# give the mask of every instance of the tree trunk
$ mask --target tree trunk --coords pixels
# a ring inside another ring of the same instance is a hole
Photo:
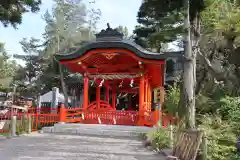
[[[64,103],[65,107],[68,107],[68,92],[65,81],[64,82],[64,78],[62,66],[60,63],[61,62],[58,62],[59,66],[60,80],[62,89],[64,96]]]
[[[184,59],[183,76],[183,85],[181,89],[181,92],[182,96],[180,96],[180,101],[181,107],[182,109],[183,107],[186,112],[183,118],[185,122],[185,127],[188,128],[195,128],[195,80],[195,76],[196,56],[194,56],[192,51],[191,34],[191,30],[189,12],[189,0],[185,0],[184,2],[185,10],[185,20],[184,25],[186,33],[184,43],[184,55],[185,61]]]

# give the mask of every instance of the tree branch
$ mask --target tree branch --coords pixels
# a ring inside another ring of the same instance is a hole
[[[223,81],[227,83],[229,83],[229,82],[233,84],[236,84],[237,81],[236,77],[230,74],[221,72],[215,70],[209,59],[199,50],[201,49],[198,49],[197,52],[200,57],[200,59],[201,57],[208,70],[213,76],[215,78],[216,78],[217,81]]]

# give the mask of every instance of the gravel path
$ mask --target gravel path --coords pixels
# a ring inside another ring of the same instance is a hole
[[[83,136],[65,135],[45,134],[41,134],[35,133],[30,135],[18,137],[11,139],[0,139],[0,159],[3,160],[164,160],[166,159],[162,156],[144,148],[142,142],[136,139],[111,137],[99,137]]]

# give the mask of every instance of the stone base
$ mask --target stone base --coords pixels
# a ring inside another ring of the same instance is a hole
[[[56,124],[52,127],[45,127],[42,129],[43,133],[54,133],[65,134],[84,135],[101,136],[105,136],[132,137],[139,137],[141,133],[144,133],[152,131],[153,128],[148,127],[130,126],[112,125],[92,124],[71,124],[65,123],[67,124],[63,124],[57,123],[59,124]]]

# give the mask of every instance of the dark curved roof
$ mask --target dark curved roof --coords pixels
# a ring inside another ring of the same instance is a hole
[[[102,30],[99,34],[96,34],[96,41],[87,43],[86,44],[81,46],[81,47],[70,48],[69,50],[64,51],[61,53],[55,55],[56,59],[60,61],[63,60],[72,60],[80,57],[87,53],[89,50],[96,49],[108,49],[112,48],[113,49],[126,49],[136,54],[136,56],[146,59],[151,59],[156,60],[165,59],[173,57],[180,57],[182,56],[182,52],[173,52],[157,53],[151,52],[145,49],[133,42],[129,40],[123,40],[123,35],[116,30],[115,29],[107,28],[106,30]]]

